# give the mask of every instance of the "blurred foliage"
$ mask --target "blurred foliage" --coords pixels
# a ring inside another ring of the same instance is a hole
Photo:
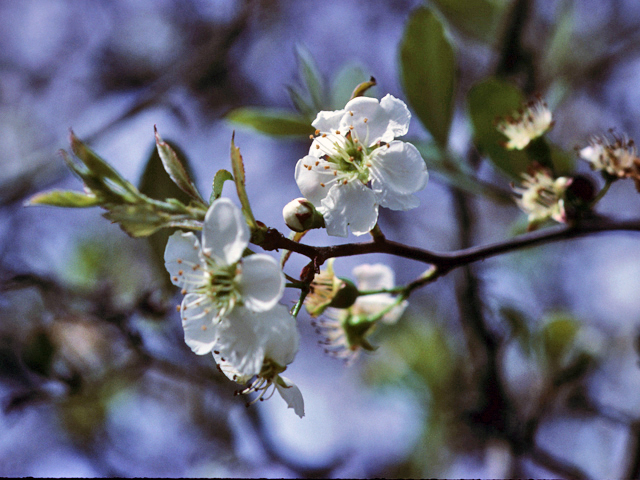
[[[489,43],[495,43],[503,25],[504,18],[514,0],[430,0],[430,3],[435,5],[441,12],[446,19],[458,30],[479,40]]]

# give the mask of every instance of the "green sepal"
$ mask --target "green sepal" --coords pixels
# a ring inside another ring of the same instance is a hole
[[[156,147],[163,166],[165,170],[171,179],[181,190],[198,203],[206,206],[206,204],[179,158],[175,151],[171,147],[170,145],[163,141],[158,132],[156,127],[154,126],[155,139],[156,143]]]
[[[454,51],[441,21],[432,9],[418,8],[410,17],[404,33],[400,48],[401,79],[408,102],[420,120],[440,146],[446,146],[448,139],[453,113],[456,78],[456,63]]]
[[[26,205],[46,205],[59,207],[76,208],[85,208],[98,206],[104,201],[99,197],[92,194],[86,194],[74,191],[52,190],[53,191],[44,192],[37,194],[32,197],[27,201]]]
[[[210,198],[210,203],[211,203],[221,197],[224,184],[227,181],[235,181],[233,176],[228,170],[222,169],[215,173],[213,183],[212,192]]]

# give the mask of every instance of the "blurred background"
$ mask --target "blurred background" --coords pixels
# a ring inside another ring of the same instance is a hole
[[[508,196],[510,178],[474,152],[467,97],[475,84],[494,74],[520,88],[526,97],[540,93],[554,111],[556,123],[549,136],[578,172],[600,187],[603,182],[572,151],[611,127],[640,139],[640,4],[633,0],[536,1],[532,0],[329,0],[321,2],[302,0],[26,0],[0,2],[0,476],[319,477],[496,477],[639,478],[640,469],[640,372],[638,353],[640,313],[640,238],[636,233],[601,234],[500,256],[452,273],[413,294],[399,324],[378,329],[372,341],[380,348],[349,366],[324,354],[306,312],[300,314],[301,349],[286,374],[301,388],[307,413],[301,420],[277,397],[245,409],[245,399],[232,396],[236,386],[216,371],[212,357],[196,357],[185,344],[175,304],[181,301],[162,266],[163,234],[135,240],[101,217],[102,209],[71,210],[22,206],[32,194],[50,188],[80,189],[80,182],[68,172],[57,151],[67,147],[69,128],[148,195],[160,198],[174,195],[154,151],[153,126],[180,151],[206,197],[216,170],[228,167],[232,131],[245,159],[247,188],[257,219],[287,234],[280,209],[299,194],[293,175],[295,163],[309,150],[305,127],[319,109],[341,109],[356,84],[374,75],[378,85],[368,93],[379,98],[389,93],[404,100],[399,49],[415,8],[430,7],[441,21],[456,57],[457,82],[448,155],[462,160],[453,171],[433,144],[432,137],[415,117],[406,138],[422,150],[432,175],[418,209],[407,212],[381,210],[380,225],[389,239],[441,252],[499,241],[524,230],[524,216]],[[425,265],[381,254],[335,261],[336,274],[348,277],[356,264],[382,262],[395,269],[397,284],[406,284],[422,273]],[[617,182],[598,207],[601,213],[618,218],[639,218],[640,200],[631,182]],[[341,241],[313,231],[304,242],[322,246]],[[295,277],[306,262],[294,255],[285,271]],[[315,99],[308,83],[319,79],[321,95]],[[296,300],[294,292],[284,295],[288,306]],[[236,198],[229,185],[224,194]]]

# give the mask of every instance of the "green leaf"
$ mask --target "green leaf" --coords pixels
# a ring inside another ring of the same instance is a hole
[[[156,144],[151,150],[139,183],[139,188],[141,192],[151,198],[159,200],[174,198],[187,205],[192,198],[172,180],[162,161],[159,149]],[[172,228],[158,231],[149,236],[147,240],[152,252],[152,260],[157,272],[164,280],[164,287],[170,292],[174,288],[164,266],[164,252],[169,236],[175,232]],[[167,140],[164,144],[174,154],[188,179],[192,176],[188,158],[178,145]],[[137,229],[127,224],[127,228],[131,230]]]
[[[512,337],[519,343],[523,351],[528,354],[532,353],[533,349],[533,336],[531,331],[530,331],[527,319],[522,312],[514,308],[505,306],[500,309],[500,313],[510,328]]]
[[[420,7],[411,15],[405,30],[400,49],[401,78],[408,101],[422,123],[441,146],[446,146],[453,114],[454,98],[454,91],[456,80],[456,71],[454,51],[445,33],[443,25],[432,10]]]
[[[547,321],[541,333],[542,344],[547,357],[553,366],[559,366],[564,356],[570,349],[580,328],[580,324],[576,319],[569,315],[560,313],[556,313],[549,316]]]
[[[60,207],[79,208],[84,208],[98,206],[102,203],[103,200],[92,194],[85,194],[74,191],[53,190],[51,191],[40,193],[35,195],[28,200],[27,205],[47,205]]]
[[[449,22],[457,29],[463,33],[486,42],[493,43],[500,32],[505,14],[513,0],[432,0],[431,3],[435,5]]]
[[[308,124],[312,122],[315,117],[317,112],[315,108],[307,101],[301,91],[297,87],[289,84],[286,88],[290,98],[293,104],[295,109],[304,117]]]
[[[217,199],[221,197],[224,182],[229,180],[234,182],[234,179],[231,173],[224,169],[220,169],[214,176],[212,193],[210,199],[210,203]]]
[[[156,145],[159,157],[166,172],[174,183],[184,192],[190,197],[202,205],[206,205],[191,178],[175,152],[168,143],[164,142],[154,126]]]
[[[243,160],[240,149],[235,146],[235,131],[231,140],[231,161],[234,180],[238,197],[242,206],[242,211],[249,227],[252,233],[258,229],[258,226],[252,212],[245,186],[245,172]]]
[[[325,86],[316,64],[309,50],[304,45],[296,45],[296,56],[300,77],[310,95],[313,107],[318,111],[323,110],[325,105]]]
[[[468,106],[474,132],[474,140],[480,153],[488,156],[495,166],[514,179],[520,180],[520,174],[527,170],[530,160],[526,152],[514,150],[506,150],[502,145],[506,139],[495,127],[496,118],[506,116],[521,107],[525,100],[524,96],[517,87],[496,78],[489,78],[477,84],[471,89],[468,95]]]
[[[294,114],[287,110],[256,107],[241,107],[230,112],[226,117],[230,122],[238,124],[268,135],[277,136],[305,136],[313,133],[314,129],[306,119],[300,115]]]
[[[350,99],[353,91],[356,86],[367,81],[370,77],[358,64],[349,64],[342,67],[334,79],[331,86],[331,101],[330,108],[334,110],[339,110],[344,108],[346,104]]]

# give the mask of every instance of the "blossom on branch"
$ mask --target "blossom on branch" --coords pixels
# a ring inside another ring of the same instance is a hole
[[[321,111],[312,124],[317,129],[308,155],[297,162],[295,174],[295,179],[302,193],[318,210],[324,217],[327,233],[331,235],[347,237],[349,227],[354,234],[361,235],[373,229],[377,221],[379,205],[395,210],[407,210],[418,206],[419,201],[413,194],[425,187],[428,179],[426,165],[419,152],[413,145],[393,139],[407,134],[410,114],[404,102],[388,94],[381,100],[365,97],[357,97],[348,102],[344,109],[336,111]]]
[[[593,170],[599,171],[613,179],[620,178],[633,178],[639,191],[640,191],[640,160],[636,146],[633,140],[624,135],[620,136],[610,129],[610,136],[605,136],[599,137],[595,136],[590,139],[589,145],[579,150],[579,156],[588,162]]]
[[[174,284],[180,287],[185,295],[180,308],[185,334],[185,341],[196,354],[209,353],[213,347],[216,326],[223,317],[230,314],[237,305],[243,305],[248,311],[262,312],[272,309],[282,297],[285,283],[284,276],[276,260],[265,254],[255,254],[242,258],[249,241],[250,233],[239,208],[227,199],[218,199],[212,203],[205,218],[202,235],[202,245],[193,233],[176,232],[169,239],[165,252],[165,265]]]
[[[390,294],[385,292],[359,296],[349,308],[340,308],[328,307],[324,312],[324,316],[315,321],[316,331],[325,338],[321,343],[325,346],[325,351],[331,355],[351,363],[358,357],[362,349],[371,351],[376,349],[369,342],[367,337],[372,331],[378,321],[388,324],[393,324],[401,317],[408,303],[406,300],[400,301]],[[395,283],[393,270],[383,264],[364,264],[354,268],[353,273],[356,278],[357,288],[362,292],[393,289]]]
[[[304,404],[302,395],[298,387],[285,377],[280,375],[294,359],[299,347],[299,336],[295,320],[284,306],[279,304],[267,312],[252,312],[243,307],[237,307],[221,321],[215,332],[213,355],[220,370],[230,379],[240,384],[249,384],[246,388],[239,390],[237,394],[259,393],[257,397],[250,404],[269,398],[276,390],[299,417],[304,416]]]
[[[568,177],[554,178],[549,169],[537,164],[531,168],[529,173],[522,173],[523,181],[521,187],[511,186],[515,193],[520,196],[516,200],[517,204],[528,216],[529,230],[535,229],[537,225],[550,218],[561,223],[566,223],[565,198],[565,192],[573,180]]]
[[[512,115],[498,121],[496,125],[497,130],[506,136],[509,140],[505,142],[504,147],[509,150],[521,150],[527,147],[530,142],[541,136],[553,126],[552,114],[543,100],[539,99],[528,103],[521,109],[513,113]]]

